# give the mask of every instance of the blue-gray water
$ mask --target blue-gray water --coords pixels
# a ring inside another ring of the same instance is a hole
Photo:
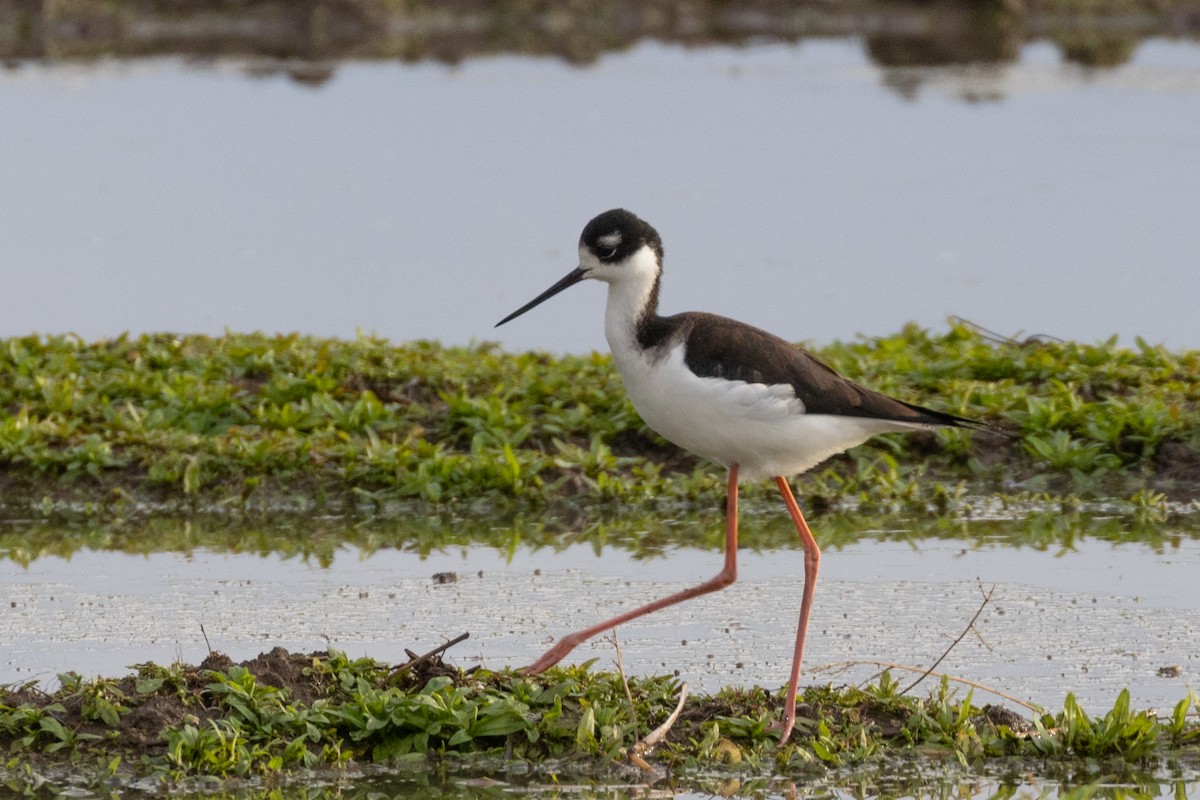
[[[144,556],[82,550],[68,560],[43,556],[26,567],[0,560],[0,683],[52,678],[67,667],[91,674],[123,674],[126,666],[147,660],[201,662],[210,645],[241,661],[280,644],[298,653],[333,647],[383,660],[403,661],[405,647],[421,653],[468,630],[472,637],[447,654],[460,666],[515,667],[531,662],[559,636],[704,580],[719,570],[720,553],[682,547],[643,561],[620,549],[579,545],[558,551],[518,549],[513,555],[480,546],[428,555],[381,549],[366,559],[344,548],[329,566],[270,554],[163,553]],[[973,633],[960,642],[939,668],[1024,700],[1058,709],[1069,691],[1092,713],[1108,711],[1121,688],[1129,687],[1135,707],[1167,710],[1199,684],[1200,656],[1194,645],[1200,635],[1199,540],[1183,539],[1166,549],[1085,539],[1059,552],[926,539],[917,544],[867,540],[825,553],[807,650],[805,682],[857,682],[877,671],[871,660],[927,667],[960,635],[990,588],[996,587]],[[727,685],[784,685],[802,588],[803,554],[791,551],[742,552],[739,582],[731,588],[622,626],[619,633],[625,668],[640,675],[677,671],[695,688],[710,692]],[[613,643],[603,637],[581,646],[569,660],[597,658],[606,670],[615,665]],[[433,573],[456,572],[457,583],[437,584]],[[1160,677],[1159,667],[1181,667],[1177,677]],[[981,702],[1005,702],[979,691]]]
[[[746,319],[792,339],[819,341],[895,332],[908,319],[937,328],[953,313],[1003,333],[1042,333],[1088,341],[1116,333],[1180,347],[1200,347],[1195,315],[1200,245],[1200,45],[1184,41],[1146,40],[1123,67],[1090,70],[1064,62],[1049,44],[1028,45],[1012,66],[887,69],[873,66],[855,40],[692,50],[648,42],[582,69],[557,60],[504,56],[459,64],[346,63],[322,86],[247,76],[244,63],[197,67],[172,59],[59,66],[27,64],[0,73],[0,253],[8,288],[0,305],[0,335],[74,331],[89,339],[130,331],[292,330],[347,338],[360,329],[398,340],[433,337],[451,343],[498,338],[509,348],[603,349],[600,287],[586,284],[497,332],[493,323],[574,266],[577,234],[590,216],[614,205],[630,207],[657,226],[665,238],[668,263],[664,310],[706,309]]]

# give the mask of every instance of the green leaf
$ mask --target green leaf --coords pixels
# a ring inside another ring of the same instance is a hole
[[[581,747],[589,749],[596,744],[595,735],[595,717],[593,709],[589,706],[584,711],[580,719],[576,729],[575,740],[577,745]]]
[[[140,694],[151,694],[158,691],[165,682],[165,678],[160,677],[156,678],[147,678],[136,681],[136,691]]]

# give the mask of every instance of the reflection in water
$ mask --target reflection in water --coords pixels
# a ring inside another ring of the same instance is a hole
[[[836,770],[811,769],[800,780],[749,769],[699,771],[652,786],[638,782],[638,771],[610,765],[607,775],[581,782],[553,774],[554,764],[541,767],[499,758],[493,766],[466,768],[450,763],[421,762],[372,767],[367,770],[325,771],[269,779],[269,789],[252,779],[192,781],[163,786],[139,785],[119,788],[121,798],[171,797],[175,800],[501,800],[550,798],[580,800],[710,800],[717,797],[775,800],[901,797],[913,800],[954,800],[1064,797],[1097,800],[1149,800],[1173,796],[1181,800],[1197,797],[1200,787],[1194,776],[1163,775],[1135,765],[1089,765],[1077,763],[999,766],[976,765],[969,769],[926,756],[882,764],[874,763]],[[21,774],[7,772],[0,764],[0,788],[6,779],[27,798],[118,796],[114,785],[105,785],[103,793],[88,781],[87,767],[74,776],[64,770],[39,770],[36,781],[26,782]]]
[[[927,25],[912,31],[885,30],[868,34],[865,38],[868,53],[875,64],[890,67],[937,66],[1016,61],[1026,34],[1017,19],[994,7],[941,17],[937,25]]]
[[[343,785],[314,792],[282,791],[281,799],[392,800],[437,800],[441,798],[470,798],[506,800],[516,797],[568,797],[583,800],[645,800],[658,797],[680,800],[710,800],[715,797],[752,798],[849,798],[902,797],[917,800],[966,800],[970,798],[1025,798],[1062,796],[1074,789],[1083,789],[1081,796],[1098,800],[1138,800],[1165,797],[1185,798],[1198,796],[1200,782],[1160,776],[1128,766],[1122,774],[1103,773],[1076,765],[1045,769],[1045,775],[1003,775],[1004,770],[983,768],[968,770],[940,763],[906,763],[903,759],[882,769],[876,764],[827,775],[815,769],[800,781],[739,771],[729,775],[694,775],[670,786],[654,787],[615,779],[585,784],[509,776],[492,769],[481,774],[443,777],[407,774],[348,779]],[[250,800],[250,796],[239,794],[237,800]]]
[[[777,775],[770,765],[685,770],[652,786],[641,782],[641,773],[624,761],[603,765],[600,774],[573,780],[558,763],[534,764],[499,757],[470,767],[448,760],[424,759],[344,770],[302,771],[284,778],[187,781],[162,786],[150,781],[129,787],[113,781],[99,790],[86,766],[77,773],[42,765],[32,777],[0,765],[0,789],[7,784],[27,798],[118,796],[129,798],[169,797],[180,800],[496,800],[552,798],[579,800],[711,800],[716,797],[764,800],[906,798],[913,800],[989,800],[1062,797],[1097,800],[1150,800],[1172,796],[1180,800],[1200,796],[1195,770],[1176,762],[1169,771],[1134,762],[1049,761],[1038,763],[984,762],[965,767],[934,751],[876,759],[834,770],[815,766],[799,776]]]
[[[202,0],[180,0],[168,4],[34,2],[0,4],[0,58],[9,63],[25,60],[78,61],[105,56],[138,57],[181,54],[203,59],[234,56],[273,59],[282,63],[265,71],[286,74],[298,83],[321,84],[334,76],[333,62],[352,59],[432,60],[455,65],[469,58],[506,53],[556,56],[578,64],[591,63],[605,53],[625,50],[645,38],[694,46],[778,42],[797,43],[814,38],[862,36],[876,65],[901,67],[1014,62],[1023,44],[1045,38],[1057,43],[1065,59],[1089,66],[1112,66],[1127,62],[1141,37],[1196,33],[1200,22],[1166,1],[1118,6],[1116,12],[1059,10],[1054,14],[1037,14],[1022,3],[942,2],[932,8],[920,1],[837,4],[822,2],[759,3],[748,0],[709,4],[664,0],[645,4],[619,0],[582,4],[480,4],[452,7],[433,1],[397,4],[380,1],[278,3],[265,2],[221,3]]]
[[[1058,34],[1052,38],[1060,48],[1065,60],[1089,67],[1112,67],[1127,63],[1131,59],[1139,41],[1137,36],[1127,33],[1110,33],[1099,31],[1084,30]]]
[[[88,551],[145,556],[156,553],[272,554],[309,561],[323,569],[350,547],[364,559],[380,551],[397,550],[423,558],[456,549],[487,548],[510,555],[520,549],[556,552],[583,547],[598,556],[616,550],[636,561],[654,560],[681,549],[720,552],[725,538],[720,510],[686,514],[656,509],[632,511],[615,506],[497,515],[451,511],[437,513],[397,502],[379,516],[327,516],[274,511],[261,515],[203,515],[30,520],[0,518],[0,562],[10,561],[25,567],[43,558],[69,559]],[[860,509],[812,516],[823,548],[831,552],[869,542],[892,542],[918,549],[957,543],[970,550],[1003,548],[1067,554],[1091,541],[1115,546],[1141,546],[1163,557],[1200,538],[1200,514],[1173,513],[1170,523],[1140,519],[1132,509],[1107,504],[1101,513],[1065,512],[1058,508],[1011,507],[985,501],[967,504],[970,516],[869,513]],[[775,512],[775,499],[758,492],[742,502],[742,510],[751,518],[741,548],[753,552],[799,551],[800,547],[789,519]]]

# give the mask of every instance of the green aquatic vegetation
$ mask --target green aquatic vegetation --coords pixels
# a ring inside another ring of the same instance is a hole
[[[1160,724],[1153,716],[1143,713],[1136,713],[1131,710],[1128,690],[1121,690],[1113,708],[1103,717],[1092,719],[1080,708],[1073,694],[1068,693],[1061,718],[1057,721],[1062,732],[1062,745],[1072,752],[1087,757],[1103,757],[1114,754],[1128,758],[1145,758],[1152,754],[1158,738],[1164,733]]]
[[[1119,456],[1106,451],[1101,443],[1084,441],[1074,438],[1066,430],[1055,430],[1045,435],[1028,435],[1024,443],[1029,452],[1053,469],[1070,473],[1075,476],[1077,485],[1090,477],[1098,477],[1120,465]]]
[[[222,337],[151,335],[87,342],[71,336],[0,339],[0,473],[10,510],[24,513],[73,507],[118,517],[140,509],[276,509],[281,506],[379,511],[395,503],[487,509],[594,504],[711,504],[720,490],[721,471],[673,448],[640,422],[607,355],[504,353],[491,344],[448,348],[429,342],[394,344],[366,336],[348,342],[290,335],[228,334]],[[1196,498],[1200,472],[1200,354],[1146,345],[993,342],[960,325],[939,335],[911,326],[894,336],[814,348],[847,376],[903,398],[983,420],[1017,438],[957,431],[879,438],[824,465],[800,481],[800,490],[817,509],[853,506],[959,513],[968,494],[1034,492],[1101,497],[1147,490],[1183,499]]]
[[[10,747],[13,751],[39,749],[50,755],[64,749],[72,752],[81,740],[80,736],[74,729],[63,724],[56,714],[66,714],[66,709],[60,704],[54,703],[43,706],[37,706],[25,703],[13,708],[6,708],[0,703],[0,732],[13,737]]]
[[[65,673],[58,676],[62,688],[80,701],[80,717],[86,722],[101,722],[112,728],[119,726],[122,714],[128,711],[125,694],[115,683],[99,677],[89,682],[76,673]]]
[[[308,706],[286,702],[287,692],[260,681],[243,666],[231,666],[227,673],[212,671],[208,673],[213,679],[205,688],[208,698],[225,715],[200,722],[196,715],[185,716],[182,726],[164,729],[165,760],[170,769],[190,774],[245,775],[254,772],[277,772],[285,769],[316,766],[321,763],[338,763],[340,755],[336,748],[330,748],[323,731],[330,723],[324,702],[318,701]]]
[[[461,767],[503,763],[503,770],[567,776],[599,775],[626,766],[632,748],[675,709],[681,686],[673,677],[624,678],[583,665],[553,669],[535,678],[510,672],[459,672],[435,660],[398,668],[366,658],[353,660],[336,651],[299,656],[277,649],[239,666],[214,653],[200,667],[139,665],[134,675],[88,682],[68,673],[57,690],[47,695],[29,684],[0,691],[0,745],[9,751],[8,774],[25,764],[40,770],[63,760],[76,766],[94,764],[109,778],[276,775],[299,769],[324,769],[371,763],[431,765],[451,759]],[[863,687],[814,686],[803,689],[794,737],[781,747],[771,725],[781,704],[777,694],[758,687],[725,689],[712,696],[691,697],[651,759],[670,774],[799,775],[909,756],[976,767],[997,759],[1032,758],[1069,762],[1112,759],[1179,764],[1200,762],[1200,729],[1189,712],[1193,698],[1185,698],[1164,719],[1132,710],[1124,691],[1107,714],[1091,717],[1069,695],[1062,711],[1025,719],[1008,710],[977,706],[971,693],[959,696],[944,678],[925,698],[907,693],[886,672],[876,684]],[[108,712],[94,701],[102,696],[111,704]]]

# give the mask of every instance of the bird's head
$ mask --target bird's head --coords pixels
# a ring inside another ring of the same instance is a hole
[[[663,250],[661,239],[654,228],[631,212],[621,209],[612,209],[593,218],[584,228],[579,241],[579,263],[577,267],[537,297],[497,323],[496,328],[521,315],[573,285],[587,279],[601,280],[611,285],[629,283],[644,285],[648,291],[656,284],[662,268]]]

